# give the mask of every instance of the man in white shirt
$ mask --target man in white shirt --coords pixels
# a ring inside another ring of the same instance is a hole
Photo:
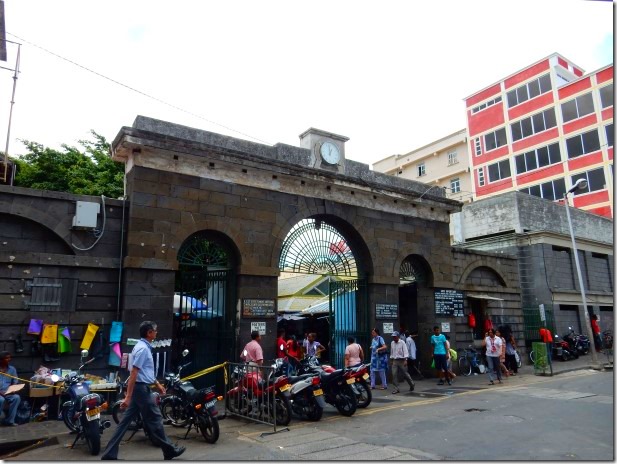
[[[409,331],[405,331],[405,336],[406,336],[405,340],[408,351],[407,366],[408,372],[411,376],[414,371],[419,375],[420,379],[423,379],[424,377],[417,365],[417,351],[415,342],[412,337]]]
[[[391,343],[390,358],[392,369],[392,382],[394,386],[393,394],[399,393],[398,382],[399,372],[402,373],[410,387],[410,391],[414,391],[415,385],[411,377],[407,371],[407,358],[409,356],[406,343],[401,340],[399,336],[399,332],[392,332],[393,341]]]

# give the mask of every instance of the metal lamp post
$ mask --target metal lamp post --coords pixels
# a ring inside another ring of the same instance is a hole
[[[585,189],[589,183],[584,179],[579,179],[564,195],[564,197],[566,212],[572,244],[581,295],[583,307],[582,315],[590,342],[590,348],[592,359],[592,365],[599,366],[597,353],[595,347],[595,341],[593,332],[591,326],[587,305],[584,285],[578,255],[572,223],[569,211],[568,194],[572,193],[580,189]]]

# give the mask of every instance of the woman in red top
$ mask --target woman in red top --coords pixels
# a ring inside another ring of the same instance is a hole
[[[301,357],[301,348],[297,341],[296,335],[292,335],[287,342],[287,355],[290,367],[292,367],[294,371],[298,364]]]
[[[591,324],[594,340],[596,351],[600,351],[601,349],[601,335],[600,337],[601,330],[597,321],[598,317],[594,313],[591,317]]]

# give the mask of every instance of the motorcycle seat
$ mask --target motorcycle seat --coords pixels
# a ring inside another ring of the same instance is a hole
[[[308,374],[304,374],[296,376],[292,376],[288,377],[290,383],[293,384],[297,382],[305,379],[314,377],[315,374],[307,373]]]
[[[318,375],[320,375],[320,379],[322,382],[326,382],[331,381],[343,376],[344,372],[341,368],[330,373],[324,372],[323,371]]]

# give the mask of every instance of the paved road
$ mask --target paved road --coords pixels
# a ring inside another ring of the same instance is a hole
[[[488,387],[486,376],[459,378],[452,387],[438,387],[433,379],[417,382],[416,392],[394,395],[386,391],[375,390],[374,402],[366,409],[360,410],[351,418],[342,417],[329,407],[320,423],[312,423],[293,420],[289,430],[270,435],[261,435],[269,430],[264,426],[229,418],[221,421],[221,437],[215,445],[209,445],[192,431],[186,443],[182,438],[186,431],[167,426],[168,435],[188,446],[181,460],[375,460],[533,460],[614,460],[613,372],[601,372],[584,369],[549,377],[540,377],[527,374],[505,380],[503,385]],[[66,447],[73,440],[58,423],[58,444],[28,451],[8,460],[92,460],[98,458],[88,455],[85,443],[72,450]],[[121,447],[120,457],[130,460],[162,460],[162,452],[148,443],[141,432]],[[110,430],[103,435],[103,445],[110,438]]]

